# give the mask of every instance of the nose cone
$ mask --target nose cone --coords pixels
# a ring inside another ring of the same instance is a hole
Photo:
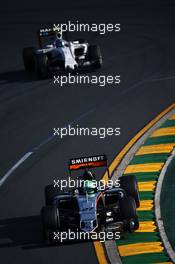
[[[93,219],[89,220],[82,220],[80,223],[80,227],[83,232],[91,232],[96,228],[97,224],[96,221],[97,223],[96,219],[92,220]]]
[[[59,49],[54,49],[52,52],[53,57],[54,57],[60,60],[65,60],[65,56],[63,51],[60,47]]]
[[[87,197],[81,196],[83,197],[79,197],[78,201],[79,205],[80,223],[80,229],[85,232],[91,232],[97,227],[97,223],[96,216],[97,218],[96,211],[96,197],[88,197],[88,200]]]

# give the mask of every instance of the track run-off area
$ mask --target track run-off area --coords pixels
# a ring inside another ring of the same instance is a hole
[[[135,175],[138,182],[139,193],[141,202],[140,206],[137,210],[140,223],[139,229],[135,232],[130,234],[128,233],[121,239],[116,241],[116,248],[117,254],[110,253],[112,248],[114,251],[114,245],[108,246],[100,245],[100,242],[94,242],[98,258],[100,264],[111,263],[124,263],[128,264],[133,263],[142,263],[146,264],[153,263],[172,263],[170,257],[171,257],[166,250],[166,241],[162,241],[158,223],[155,214],[155,206],[157,206],[155,199],[155,192],[160,192],[161,188],[156,190],[158,180],[163,167],[175,148],[175,104],[173,104],[163,111],[137,134],[123,149],[116,157],[110,165],[110,173],[113,173],[112,177],[116,178],[122,174],[124,175]],[[169,201],[169,206],[166,210],[167,217],[172,216],[170,203]],[[167,198],[172,202],[174,199],[174,194]],[[107,173],[105,173],[103,179],[107,179]],[[165,200],[161,203],[167,204]],[[123,161],[124,165],[120,166]],[[167,235],[166,238],[168,240]]]

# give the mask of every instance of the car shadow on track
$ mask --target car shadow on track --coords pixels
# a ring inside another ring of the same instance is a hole
[[[37,77],[35,73],[27,72],[23,70],[18,70],[16,71],[0,72],[0,85],[17,82],[24,83],[32,82],[33,81],[37,81],[42,80],[39,78]],[[99,73],[98,72],[97,70],[93,70],[90,68],[86,68],[88,69],[83,69],[79,70],[79,74],[90,74],[95,72]],[[59,76],[63,75],[67,75],[70,73],[63,71],[65,72],[57,72],[47,76],[48,77],[42,78],[43,79],[49,79],[53,78],[53,75]],[[70,74],[75,75],[78,73],[75,72]]]
[[[89,242],[84,240],[82,241],[66,241],[66,242],[53,245],[49,245],[43,242],[42,231],[42,225],[41,218],[38,214],[34,216],[30,216],[13,218],[9,219],[0,220],[0,248],[14,247],[18,246],[25,250],[50,247],[57,246],[62,246],[70,244],[74,244],[86,242]]]
[[[23,246],[28,245],[41,244],[42,242],[42,236],[41,221],[40,216],[28,216],[26,217],[20,217],[2,220],[0,220],[0,248],[4,247]]]
[[[26,72],[23,70],[15,70],[17,71],[0,72],[0,85],[2,84],[6,84],[16,82],[24,83],[26,82],[30,82],[38,79],[36,77],[34,74]]]
[[[17,82],[30,82],[34,80],[36,80],[36,76],[30,73],[26,72],[23,70],[18,70],[16,71],[1,72],[0,75],[0,84],[3,84]]]

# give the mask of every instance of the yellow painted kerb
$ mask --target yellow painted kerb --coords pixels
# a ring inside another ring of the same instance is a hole
[[[151,136],[152,137],[168,136],[174,136],[175,134],[175,127],[168,127],[166,128],[162,128],[158,129],[154,132],[153,133]]]
[[[174,114],[168,119],[170,120],[174,120],[175,118],[175,114]]]
[[[165,153],[171,153],[175,145],[175,143],[170,143],[172,144],[161,144],[157,145],[143,146],[139,149],[135,155],[137,156],[140,155],[152,154]]]
[[[127,167],[124,172],[124,174],[136,173],[145,172],[159,172],[162,168],[164,164],[165,163],[148,163],[144,164],[136,164],[127,166]]]
[[[148,211],[153,209],[153,200],[141,200],[140,203],[140,207],[136,209],[138,210],[136,211]]]
[[[174,103],[168,107],[168,108],[163,111],[150,122],[134,136],[128,143],[114,159],[110,165],[109,168],[110,175],[112,174],[114,170],[119,164],[125,155],[129,150],[137,141],[142,136],[155,124],[165,115],[169,112],[174,108],[175,108],[175,103]],[[108,175],[107,170],[101,179],[107,179],[108,177]]]
[[[142,243],[138,243],[125,245],[119,246],[118,247],[120,255],[120,256],[124,257],[126,256],[130,256],[142,254],[151,253],[155,253],[162,252],[164,249],[161,242],[146,242]]]
[[[146,182],[138,182],[138,187],[139,191],[154,191],[156,183],[156,181],[148,181]]]
[[[165,115],[174,108],[175,108],[175,103],[171,105],[163,111],[150,122],[133,137],[128,143],[114,159],[110,165],[109,168],[110,175],[112,174],[114,170],[120,163],[123,158],[129,150],[137,141],[140,138],[157,122]],[[100,247],[99,243],[101,244],[100,242],[95,242],[93,243],[95,248],[97,257],[99,262],[99,264],[106,264],[108,263],[103,249],[102,245]],[[102,178],[103,180],[107,180],[108,178],[108,174],[106,170]],[[149,204],[148,208],[152,207]]]
[[[96,242],[93,242],[95,248],[98,261],[100,264],[108,264],[104,251],[102,244],[98,241],[94,241]]]
[[[155,232],[157,228],[154,221],[143,221],[139,223],[139,229],[134,232],[140,232],[138,233],[143,232]]]

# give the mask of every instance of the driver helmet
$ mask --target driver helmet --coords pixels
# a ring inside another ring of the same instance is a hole
[[[65,44],[63,40],[61,39],[56,39],[55,44],[57,48],[60,47],[64,47],[64,43]]]
[[[95,178],[93,173],[91,171],[87,170],[85,170],[83,175],[83,179],[86,180],[93,180]]]
[[[96,192],[96,183],[94,181],[90,180],[86,180],[83,182],[83,186],[82,189],[84,193],[91,194],[95,194]]]
[[[56,36],[58,39],[62,38],[62,36],[61,32],[58,32],[56,35]]]

